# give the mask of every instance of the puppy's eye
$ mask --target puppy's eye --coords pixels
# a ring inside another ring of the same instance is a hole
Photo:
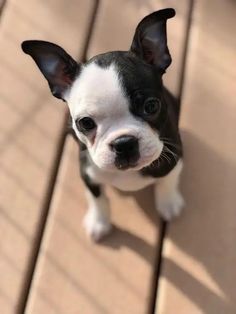
[[[145,115],[150,116],[148,115],[153,115],[159,113],[161,107],[161,103],[159,99],[157,98],[148,98],[144,103],[143,111]]]
[[[84,132],[88,132],[92,130],[96,127],[96,125],[93,119],[89,117],[85,117],[81,119],[77,119],[76,121],[76,125],[79,131]]]

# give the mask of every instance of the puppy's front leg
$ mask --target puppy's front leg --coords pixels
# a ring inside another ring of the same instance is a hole
[[[87,188],[86,192],[88,203],[88,211],[84,219],[84,225],[87,232],[90,237],[95,241],[99,241],[103,237],[109,233],[111,229],[110,216],[110,211],[108,198],[106,196],[102,186],[97,184],[93,183],[87,174],[83,174],[83,179]]]
[[[179,179],[181,172],[183,164],[182,160],[179,160],[177,164],[168,175],[159,179],[159,180],[155,187],[155,193],[156,205],[157,209],[164,220],[169,221],[180,214],[183,206],[184,206],[184,201],[178,189]]]

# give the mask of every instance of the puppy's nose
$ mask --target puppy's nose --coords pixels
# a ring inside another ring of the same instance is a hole
[[[110,144],[111,149],[118,155],[131,155],[134,153],[138,152],[138,140],[136,137],[132,136],[125,135],[117,138],[113,141]]]

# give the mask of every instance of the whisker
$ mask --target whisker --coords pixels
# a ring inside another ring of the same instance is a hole
[[[164,144],[167,144],[177,148],[178,148],[182,147],[178,144],[173,142],[173,140],[172,142],[170,138],[164,137],[160,137],[160,140],[164,142]]]
[[[180,145],[167,141],[163,141],[163,143],[173,147],[176,148],[180,148]]]
[[[177,163],[178,160],[178,155],[176,154],[167,147],[165,146],[163,150],[170,153],[174,158]]]
[[[168,163],[172,162],[171,161],[168,157],[167,155],[166,157],[166,155],[163,151],[162,156],[165,160],[167,160]]]

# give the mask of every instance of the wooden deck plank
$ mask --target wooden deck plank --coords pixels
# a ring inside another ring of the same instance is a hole
[[[92,1],[70,1],[70,5],[65,5],[64,1],[53,0],[45,2],[39,1],[22,1],[8,0],[1,17],[0,26],[0,65],[1,69],[0,84],[0,152],[1,156],[0,165],[0,184],[1,188],[0,197],[0,227],[2,236],[0,242],[0,311],[5,314],[16,313],[24,290],[26,276],[29,270],[30,260],[43,210],[43,205],[47,191],[48,183],[53,165],[65,115],[65,106],[59,103],[50,96],[47,84],[29,57],[22,52],[20,46],[21,42],[26,39],[43,39],[56,42],[64,46],[77,58],[82,51],[89,17],[92,7]]]
[[[157,229],[158,219],[151,200],[144,206],[142,199],[146,194],[145,190],[137,200],[130,196],[122,196],[118,193],[111,190],[107,191],[111,199],[112,211],[112,219],[115,226],[113,234],[100,244],[94,244],[87,238],[81,223],[87,206],[84,193],[84,188],[78,173],[78,146],[70,136],[67,141],[52,204],[50,215],[34,282],[32,295],[26,313],[40,313],[41,304],[46,294],[52,304],[56,304],[60,313],[68,313],[122,313],[126,311],[130,313],[145,313],[145,303],[150,297],[153,272],[151,266],[156,254]]]
[[[188,60],[182,105],[182,112],[180,121],[185,151],[185,165],[182,183],[182,188],[186,201],[186,210],[181,218],[169,226],[168,236],[164,243],[163,266],[156,313],[165,314],[173,314],[173,309],[180,314],[219,313],[231,314],[236,313],[236,274],[235,270],[236,258],[236,222],[235,218],[236,152],[236,107],[235,92],[236,62],[235,58],[236,38],[234,33],[236,28],[236,3],[231,1],[211,1],[197,0],[195,5]]]
[[[47,313],[120,313],[148,313],[153,292],[152,284],[155,279],[153,275],[157,260],[158,246],[158,220],[156,211],[153,205],[152,188],[148,189],[133,196],[124,196],[109,189],[112,209],[112,219],[115,225],[114,233],[100,244],[92,244],[86,237],[81,225],[86,206],[83,186],[79,177],[77,158],[77,145],[68,137],[64,152],[48,220],[34,279],[29,302],[27,308],[27,313],[41,313],[47,311]],[[145,15],[159,8],[170,6],[169,1],[160,1],[160,6],[155,5],[154,1],[143,2],[139,1],[105,1],[101,0],[96,21],[93,31],[93,38],[89,50],[88,56],[113,49],[128,49],[134,28],[140,19]],[[182,5],[177,6],[177,17],[170,22],[169,28],[170,36],[169,40],[173,58],[173,67],[170,71],[172,74],[166,82],[177,96],[179,92],[179,82],[176,78],[180,76],[181,59],[183,50],[189,1],[182,1]],[[117,11],[120,7],[124,8],[117,15]]]

